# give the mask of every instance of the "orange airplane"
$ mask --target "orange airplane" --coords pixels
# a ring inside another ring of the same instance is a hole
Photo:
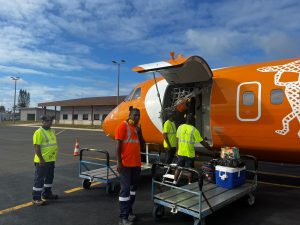
[[[105,119],[103,125],[104,132],[113,139],[116,126],[122,121],[128,118],[129,112],[129,105],[141,109],[141,125],[146,142],[162,145],[163,141],[162,129],[166,110],[176,110],[176,117],[175,121],[177,126],[184,122],[184,114],[191,111],[196,117],[196,126],[201,134],[215,150],[225,146],[238,146],[241,153],[254,155],[260,160],[277,162],[300,163],[300,58],[289,59],[263,63],[216,69],[212,70],[204,59],[198,56],[184,57],[179,54],[177,58],[171,52],[171,60],[141,65],[133,68],[134,72],[143,73],[149,72],[153,74],[154,79],[146,81],[136,86],[123,102],[116,107]],[[163,76],[156,78],[156,72]]]

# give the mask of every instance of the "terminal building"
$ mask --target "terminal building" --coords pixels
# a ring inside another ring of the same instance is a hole
[[[116,107],[117,103],[117,96],[107,96],[103,97],[96,97],[75,99],[67,100],[38,103],[39,108],[45,114],[50,115],[55,117],[55,123],[63,124],[82,125],[101,125],[103,121],[110,111]],[[28,116],[28,114],[33,114],[33,112],[28,111],[30,110],[23,109],[21,113],[21,119],[23,114],[23,118],[33,118],[33,116]],[[35,120],[38,121],[39,119],[38,110],[36,113]],[[121,96],[119,98],[121,102],[126,96]],[[48,107],[54,107],[54,110],[49,111]],[[60,110],[57,110],[59,106]]]

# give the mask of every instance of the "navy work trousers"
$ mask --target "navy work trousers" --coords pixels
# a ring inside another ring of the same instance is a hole
[[[123,167],[123,168],[120,175],[120,184],[121,188],[119,196],[120,212],[120,218],[124,219],[128,219],[129,214],[132,214],[132,209],[135,199],[136,192],[138,184],[138,180],[140,176],[141,171],[141,167]]]
[[[41,167],[39,163],[35,163],[35,171],[33,188],[32,197],[33,195],[33,200],[40,200],[42,195],[44,196],[48,196],[52,194],[52,192],[51,190],[54,177],[54,174],[55,162],[47,162],[42,166]]]

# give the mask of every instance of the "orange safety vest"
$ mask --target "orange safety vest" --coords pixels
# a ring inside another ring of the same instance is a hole
[[[116,130],[115,137],[116,140],[120,140],[122,141],[121,152],[121,157],[123,166],[128,167],[140,167],[141,165],[140,144],[140,143],[137,132],[136,127],[127,123],[127,121],[123,121],[117,128]]]

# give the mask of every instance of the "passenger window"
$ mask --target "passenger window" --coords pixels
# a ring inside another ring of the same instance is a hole
[[[130,98],[133,92],[134,92],[134,88],[126,97],[124,100],[124,101],[128,102],[126,101],[130,101]]]
[[[277,105],[278,104],[282,104],[284,99],[284,94],[283,90],[279,89],[273,89],[271,92],[270,98],[271,104]]]
[[[243,95],[243,105],[248,106],[250,106],[254,104],[254,93],[252,92],[244,92]]]
[[[137,88],[134,93],[132,99],[133,100],[140,98],[141,92],[141,88]]]

